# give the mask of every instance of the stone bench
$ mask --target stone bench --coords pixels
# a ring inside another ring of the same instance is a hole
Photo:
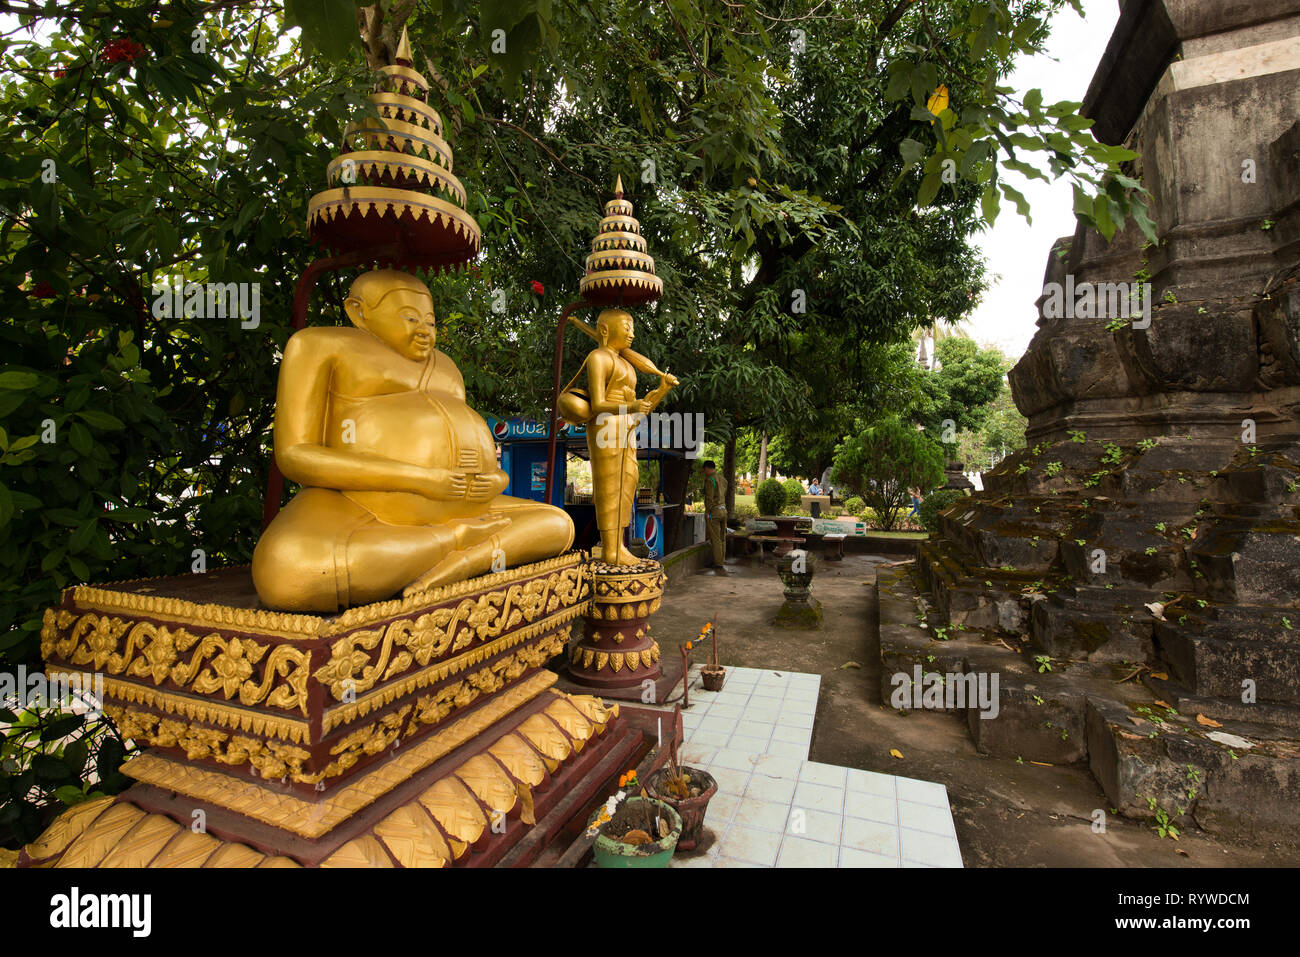
[[[829,561],[839,561],[844,559],[844,544],[846,537],[846,533],[828,533],[823,536],[823,557]]]

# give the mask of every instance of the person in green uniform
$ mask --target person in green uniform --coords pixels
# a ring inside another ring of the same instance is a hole
[[[725,564],[726,536],[726,499],[727,485],[725,479],[717,473],[716,465],[711,459],[703,463],[703,480],[707,538],[712,548],[715,574],[727,575]]]

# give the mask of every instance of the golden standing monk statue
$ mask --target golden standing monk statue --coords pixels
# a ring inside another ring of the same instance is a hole
[[[623,545],[623,531],[630,522],[638,481],[635,431],[642,416],[652,412],[678,380],[656,368],[647,358],[630,350],[635,336],[633,317],[622,309],[605,309],[598,318],[595,332],[600,345],[589,354],[583,366],[587,373],[587,392],[569,387],[561,397],[560,410],[568,421],[586,425],[597,523],[601,540],[601,560],[610,565],[637,565],[640,560]],[[636,396],[637,370],[660,377],[659,387],[640,401]]]
[[[274,433],[275,460],[286,477],[304,486],[264,531],[254,553],[252,571],[257,592],[265,605],[282,610],[326,612],[418,591],[558,555],[570,547],[574,536],[573,522],[561,508],[501,494],[509,478],[496,464],[495,445],[488,424],[467,405],[462,375],[450,358],[437,349],[433,300],[427,286],[407,273],[375,269],[360,276],[352,285],[344,307],[355,328],[313,327],[296,332],[287,343],[279,375]]]

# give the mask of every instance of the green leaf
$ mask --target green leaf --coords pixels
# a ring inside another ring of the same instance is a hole
[[[44,742],[54,741],[67,736],[80,728],[84,723],[84,715],[77,715],[73,714],[57,718],[45,725],[41,731],[40,740]]]
[[[1149,216],[1149,208],[1145,200],[1135,196],[1131,202],[1131,211],[1133,218],[1148,241],[1158,244],[1159,240],[1156,230],[1156,225]]]
[[[905,162],[905,169],[909,169],[923,160],[926,153],[926,147],[919,141],[910,138],[906,138],[900,143],[899,150]]]
[[[329,60],[343,60],[360,48],[357,13],[357,7],[353,0],[285,0],[285,25],[301,27],[304,45]]]
[[[112,431],[126,428],[121,420],[112,415],[101,410],[85,409],[76,413],[80,418],[96,429]]]
[[[38,780],[49,783],[53,783],[67,780],[73,776],[71,769],[63,760],[49,755],[39,754],[32,759],[32,768]]]
[[[29,390],[33,388],[39,383],[40,379],[35,373],[14,371],[0,373],[0,389],[19,390]]]
[[[981,209],[984,220],[990,225],[994,224],[1000,212],[1000,200],[998,191],[995,183],[990,183],[984,191],[981,197]]]
[[[1030,207],[1027,198],[1020,192],[1008,184],[1002,183],[1000,188],[1004,196],[1015,203],[1018,214],[1025,218],[1027,222],[1032,223],[1030,215]]]
[[[937,171],[926,174],[918,191],[917,202],[920,207],[929,206],[936,196],[942,183],[941,174]]]

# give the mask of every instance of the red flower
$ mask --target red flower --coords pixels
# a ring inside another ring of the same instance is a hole
[[[66,69],[59,69],[54,71],[54,78],[62,78],[66,76]]]
[[[105,62],[114,63],[124,60],[130,62],[142,57],[146,52],[144,46],[129,38],[117,38],[106,44],[102,50],[100,56]]]
[[[539,296],[543,296],[545,292],[543,284],[538,281],[534,280],[531,284],[532,291]]]
[[[30,295],[35,298],[46,299],[56,298],[57,294],[55,289],[49,281],[41,280],[36,283],[30,292]]]

